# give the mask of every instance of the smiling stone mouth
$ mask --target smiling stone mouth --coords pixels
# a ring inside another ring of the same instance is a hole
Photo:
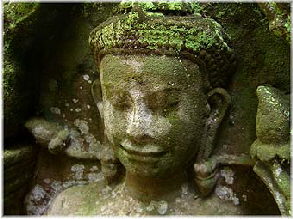
[[[136,147],[127,145],[121,145],[120,143],[120,147],[125,151],[130,154],[132,154],[147,157],[158,157],[162,156],[168,152],[164,150],[160,147],[152,145],[148,145],[140,147]]]

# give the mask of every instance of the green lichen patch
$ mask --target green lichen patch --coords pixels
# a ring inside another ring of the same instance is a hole
[[[267,186],[274,197],[277,204],[282,215],[287,215],[287,216],[291,215],[290,204],[290,194],[288,190],[289,188],[288,186],[287,193],[282,193],[285,191],[280,188],[280,183],[277,177],[277,180],[273,178],[273,176],[272,172],[270,168],[267,164],[261,162],[257,162],[253,169],[256,173],[266,185]],[[288,179],[285,181],[288,181],[289,183]]]
[[[288,41],[286,42],[290,42],[291,24],[290,8],[290,4],[282,3],[271,2],[268,2],[264,3],[260,3],[258,4],[266,16],[269,21],[269,29],[277,36],[282,37]]]
[[[32,148],[32,146],[24,146],[20,147],[11,149],[4,150],[4,164],[5,168],[6,166],[8,167],[17,163],[21,161],[26,160],[32,157],[33,153]]]
[[[30,17],[33,13],[35,13],[38,7],[39,7],[39,3],[32,2],[22,3],[17,3],[5,2],[3,6],[4,12],[4,19],[5,31],[14,29],[26,19]]]
[[[18,60],[24,58],[20,56],[26,40],[29,40],[29,34],[32,30],[33,24],[36,20],[36,16],[39,10],[39,3],[11,3],[7,2],[3,4],[4,8],[4,67],[3,76],[4,112],[4,123],[5,127],[4,132],[5,137],[11,137],[17,133],[19,126],[23,121],[23,117],[27,112],[27,108],[29,108],[29,98],[30,93],[24,87],[28,86],[32,82],[23,83],[23,79],[25,73],[22,67],[22,63]]]
[[[213,20],[208,18],[194,17],[173,17],[163,16],[159,17],[155,16],[147,16],[138,12],[132,12],[127,14],[114,17],[100,25],[91,33],[89,41],[92,47],[98,52],[103,49],[106,50],[114,48],[130,48],[134,49],[139,48],[145,48],[151,50],[157,50],[162,49],[171,50],[175,52],[179,52],[183,50],[190,50],[194,52],[198,52],[203,48],[209,49],[214,47],[221,50],[230,49],[225,40],[226,37],[221,26]]]
[[[252,145],[250,151],[251,155],[253,158],[257,158],[261,160],[266,162],[276,158],[276,157],[287,160],[290,160],[290,143],[277,145],[275,144],[265,144],[261,142],[261,141],[257,139]]]
[[[259,102],[258,107],[256,119],[256,135],[262,142],[267,143],[283,143],[289,141],[290,121],[290,108],[289,95],[285,95],[277,89],[273,87],[269,86],[259,86],[257,89],[257,94]]]
[[[123,12],[131,10],[136,10],[139,8],[144,11],[159,11],[180,12],[184,12],[191,13],[194,11],[199,9],[199,4],[197,3],[190,3],[178,1],[171,2],[165,1],[152,2],[148,1],[144,2],[130,1],[122,1],[119,5],[119,10]]]

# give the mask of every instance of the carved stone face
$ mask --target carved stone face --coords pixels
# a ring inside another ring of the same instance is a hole
[[[181,60],[175,57],[152,55],[106,55],[102,60],[100,66],[102,92],[104,105],[103,111],[105,124],[105,132],[108,138],[114,147],[114,152],[129,173],[136,175],[158,177],[173,174],[177,171],[181,171],[186,168],[188,164],[197,152],[201,143],[207,116],[207,98],[204,92],[204,79],[197,65],[190,61],[185,59]]]

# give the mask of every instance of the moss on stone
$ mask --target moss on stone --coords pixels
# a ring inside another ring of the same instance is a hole
[[[254,167],[253,169],[256,173],[266,185],[267,186],[274,197],[277,204],[282,215],[287,216],[291,215],[290,204],[290,195],[289,193],[285,194],[283,192],[279,186],[280,184],[274,179],[273,174],[270,167],[271,166],[266,163],[265,163],[258,161]]]
[[[26,108],[28,107],[29,91],[23,91],[24,84],[23,86],[24,71],[22,68],[22,63],[18,59],[20,54],[15,53],[16,49],[19,51],[28,35],[28,34],[32,29],[32,24],[35,20],[39,7],[39,3],[10,3],[6,2],[4,5],[4,70],[3,74],[4,108],[4,118],[5,130],[4,128],[5,137],[15,135],[19,126],[23,121],[23,116],[27,113]]]
[[[6,2],[3,4],[4,14],[4,21],[7,29],[5,30],[13,30],[19,25],[26,19],[30,17],[33,13],[35,13],[38,7],[39,7],[39,3],[34,2],[20,3],[12,3]]]
[[[184,17],[179,17],[175,18],[164,16],[165,17],[149,16],[143,16],[143,22],[141,22],[142,16],[139,12],[132,12],[127,14],[114,17],[99,26],[92,32],[89,40],[91,45],[97,50],[116,48],[146,48],[152,50],[157,50],[161,48],[172,50],[176,52],[187,49],[198,53],[201,48],[206,48],[206,49],[214,47],[223,50],[229,48],[224,39],[226,37],[221,26],[213,20],[208,18]]]
[[[253,158],[257,158],[263,161],[269,161],[278,157],[282,159],[290,160],[290,147],[289,143],[285,144],[275,145],[277,144],[265,144],[260,141],[257,139],[252,145],[250,151],[251,155]]]
[[[21,147],[20,147],[4,150],[4,166],[7,167],[8,167],[24,160],[30,159],[33,155],[33,153],[32,146],[23,146]]]
[[[57,136],[58,133],[63,131],[64,129],[61,125],[55,122],[48,121],[42,118],[33,118],[31,119],[25,123],[25,127],[29,129],[37,140],[37,142],[41,144],[42,146],[47,147],[51,139],[52,139]]]
[[[291,25],[290,8],[290,4],[283,3],[270,2],[266,2],[268,3],[260,3],[258,4],[261,9],[266,16],[269,22],[269,28],[276,36],[281,37],[282,37],[288,41],[286,42],[290,42]]]
[[[144,11],[156,11],[181,12],[193,13],[194,11],[198,12],[200,7],[198,3],[191,3],[174,1],[174,2],[167,1],[147,2],[127,1],[122,1],[119,5],[119,10],[122,11],[127,11],[134,9],[135,11],[138,7],[139,8]]]
[[[255,90],[258,85],[269,84],[287,92],[290,92],[290,47],[286,41],[276,36],[268,30],[268,21],[257,4],[241,3],[227,3],[223,4],[215,3],[202,4],[204,16],[213,18],[225,28],[225,32],[231,37],[231,45],[237,57],[237,68],[233,77],[230,81],[229,90],[232,97],[232,105],[230,109],[230,116],[223,122],[219,137],[219,148],[224,148],[229,153],[245,153],[249,154],[250,146],[256,139],[255,129],[256,123],[255,117],[257,108],[257,100]]]
[[[256,134],[259,140],[264,143],[271,144],[275,143],[277,144],[289,142],[290,121],[290,103],[289,96],[284,95],[282,92],[275,88],[270,86],[259,86],[257,89],[257,93],[259,104],[258,102],[258,107],[256,119]]]

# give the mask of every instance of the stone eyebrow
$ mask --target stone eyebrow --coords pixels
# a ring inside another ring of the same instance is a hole
[[[180,91],[181,89],[177,87],[164,87],[164,88],[151,91],[151,93],[155,93],[166,92]]]

